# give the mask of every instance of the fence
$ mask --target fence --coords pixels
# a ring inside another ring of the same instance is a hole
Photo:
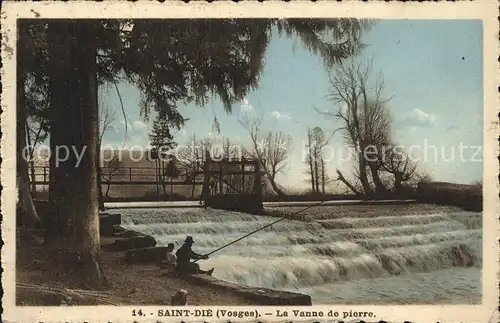
[[[101,177],[101,184],[120,185],[155,185],[160,182],[159,173],[158,169],[154,167],[120,167],[116,168],[106,167],[100,167]],[[195,176],[192,176],[193,172],[185,171],[176,178],[167,178],[165,182],[171,185],[203,185],[203,172],[196,172]],[[50,167],[46,166],[34,166],[34,177],[30,170],[29,178],[31,183],[35,183],[37,185],[48,185],[50,177]]]

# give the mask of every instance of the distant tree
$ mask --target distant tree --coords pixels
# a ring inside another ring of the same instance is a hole
[[[162,118],[158,115],[156,119],[153,123],[152,131],[149,136],[150,144],[153,151],[156,156],[155,160],[157,177],[162,187],[164,195],[167,196],[166,191],[165,164],[165,159],[170,156],[167,155],[168,151],[175,147],[177,145],[173,140],[173,136],[170,129],[171,124],[167,119]]]
[[[310,181],[312,186],[312,191],[315,193],[320,193],[325,194],[325,187],[329,180],[326,171],[326,166],[324,153],[324,149],[328,142],[323,130],[317,126],[311,129],[308,129],[307,137],[308,141],[308,149],[306,163],[308,166],[308,171],[311,177]]]
[[[261,134],[261,129],[262,118],[245,123],[244,121],[240,121],[240,123],[248,132],[254,148],[248,152],[260,161],[262,169],[274,191],[280,196],[284,196],[285,194],[276,182],[276,176],[283,171],[292,148],[292,137],[282,131],[274,132],[267,132],[265,135]]]
[[[308,153],[307,151],[306,161],[308,168],[307,173],[310,175],[311,192],[314,193],[316,192],[316,186],[315,165],[314,151],[313,148],[314,144],[312,136],[312,133],[310,129],[308,129],[307,133]]]
[[[170,179],[171,186],[171,190],[170,195],[173,196],[173,180],[181,175],[181,169],[179,168],[179,164],[176,157],[174,155],[170,155],[167,163],[166,166],[163,171],[163,177],[166,179]]]
[[[36,183],[35,160],[34,160],[36,148],[38,144],[44,141],[48,138],[48,128],[46,123],[43,118],[37,118],[32,115],[28,116],[26,124],[26,142],[28,143],[27,150],[27,157],[30,162],[31,180],[32,180],[31,191],[32,196],[36,196]]]
[[[398,195],[402,195],[404,191],[403,183],[409,181],[416,174],[417,168],[416,162],[415,164],[404,151],[396,149],[398,147],[387,147],[385,153],[385,157],[383,158],[382,167],[383,169],[394,176],[393,184],[394,192]]]
[[[102,151],[102,144],[104,136],[107,132],[114,129],[113,123],[116,119],[116,111],[107,105],[100,101],[98,106],[99,112],[99,136],[97,144],[97,157],[96,164],[98,165],[97,169],[98,189],[99,208],[104,210],[104,205],[102,187],[101,161]],[[110,186],[109,182],[107,186],[106,196],[107,198]]]
[[[330,99],[343,107],[334,112],[322,111],[320,113],[333,116],[342,121],[341,128],[345,142],[350,146],[356,158],[357,165],[356,174],[361,184],[363,195],[372,196],[373,192],[369,177],[369,169],[375,188],[376,195],[381,196],[386,195],[386,189],[379,176],[379,171],[382,166],[381,161],[377,158],[379,150],[390,144],[390,135],[391,125],[389,113],[384,104],[387,100],[381,98],[384,87],[383,79],[379,77],[373,86],[369,85],[372,68],[371,61],[367,64],[354,62],[347,64],[341,64],[331,72],[330,80],[331,88]],[[356,186],[348,182],[341,172],[337,171],[339,180],[343,181],[350,188]]]
[[[123,167],[123,162],[117,157],[119,156],[115,156],[109,161],[105,161],[103,169],[102,167],[101,175],[106,183],[107,186],[105,194],[106,197],[109,197],[109,193],[111,182],[114,177],[119,174],[120,169]],[[99,183],[102,185],[102,182]]]
[[[195,133],[194,132],[190,140],[186,145],[179,147],[175,150],[179,167],[185,174],[185,180],[186,184],[191,184],[191,198],[194,198],[195,191],[196,185],[196,179],[200,172],[203,168],[204,151],[203,142],[196,139]]]

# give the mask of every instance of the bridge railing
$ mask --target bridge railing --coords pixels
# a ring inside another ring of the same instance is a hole
[[[158,169],[154,167],[120,167],[116,168],[108,167],[101,167],[100,170],[101,180],[101,184],[120,185],[142,184],[144,185],[161,183]],[[178,178],[165,178],[164,182],[170,185],[203,185],[203,172],[195,172],[194,181],[192,176],[189,175],[193,173],[188,170],[183,170]],[[36,185],[48,185],[50,177],[50,166],[34,166],[34,181]],[[33,182],[33,177],[31,171],[29,173],[29,178],[30,182]]]

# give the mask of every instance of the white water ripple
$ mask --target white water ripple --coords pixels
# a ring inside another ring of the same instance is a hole
[[[315,303],[329,303],[337,301],[357,303],[377,299],[388,302],[426,302],[425,297],[448,302],[471,302],[480,301],[480,278],[482,259],[482,213],[464,212],[429,214],[404,214],[367,217],[338,217],[332,206],[332,219],[307,222],[285,220],[246,238],[212,255],[209,260],[200,263],[203,268],[216,267],[214,276],[226,280],[253,286],[303,291],[311,295]],[[193,236],[195,241],[194,250],[200,253],[208,253],[277,219],[273,218],[219,210],[187,209],[121,209],[123,226],[154,236],[160,246],[172,242],[179,248],[187,234]],[[322,208],[324,219],[329,210]]]

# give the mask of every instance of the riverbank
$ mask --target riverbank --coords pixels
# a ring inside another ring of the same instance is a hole
[[[126,252],[102,251],[101,256],[101,264],[110,286],[105,290],[91,292],[105,296],[101,298],[91,298],[76,305],[101,305],[105,304],[124,305],[169,305],[171,296],[179,289],[188,290],[188,305],[226,305],[231,306],[258,305],[256,302],[238,295],[231,291],[187,281],[179,278],[166,276],[156,265],[131,265],[124,262]],[[44,247],[40,231],[27,231],[22,233],[23,237],[17,237],[23,240],[22,247],[18,247],[16,251],[16,282],[32,285],[47,286],[57,290],[76,289],[85,289],[81,280],[77,277],[61,270],[55,266],[52,258],[51,251]],[[45,305],[61,305],[61,299],[38,291],[34,291],[17,288],[16,295],[16,304],[36,306]],[[101,242],[103,246],[113,244],[116,239],[112,237],[102,237]]]

